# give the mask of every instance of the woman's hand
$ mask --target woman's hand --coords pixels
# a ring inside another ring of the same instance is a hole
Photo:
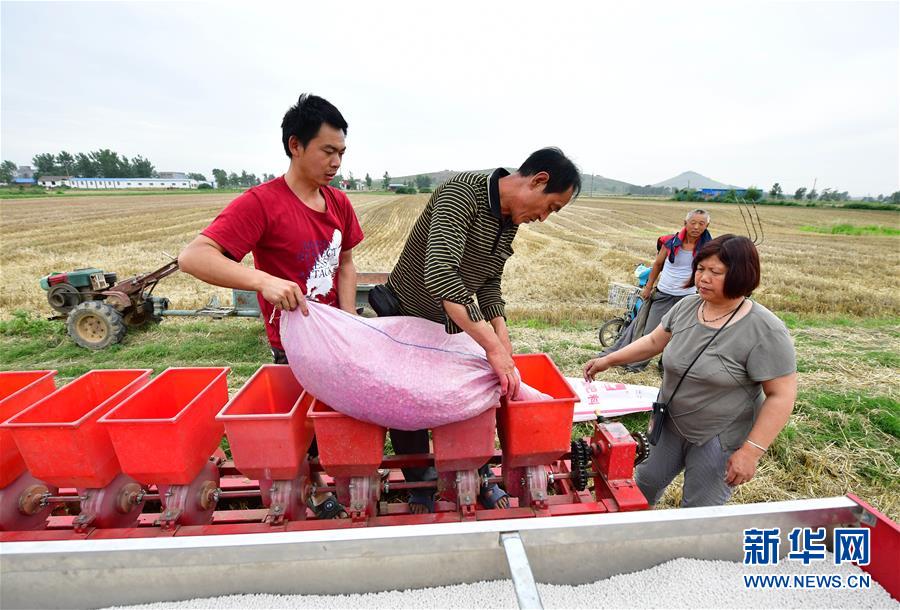
[[[606,357],[590,359],[583,367],[583,373],[585,381],[593,381],[595,375],[606,370],[611,367]]]
[[[749,481],[754,477],[758,463],[762,455],[761,451],[751,446],[745,444],[731,455],[727,463],[725,475],[725,483],[732,487],[736,487]]]

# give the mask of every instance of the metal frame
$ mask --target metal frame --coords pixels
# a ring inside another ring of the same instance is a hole
[[[858,524],[864,512],[858,503],[846,497],[688,509],[660,510],[538,518],[252,534],[0,543],[0,572],[3,576],[0,607],[94,607],[250,593],[311,594],[344,594],[427,587],[510,578],[510,568],[504,546],[517,545],[510,533],[517,533],[536,582],[571,585],[592,582],[615,575],[646,569],[677,557],[737,561],[742,559],[743,530],[750,527],[780,527],[785,538],[791,528]],[[512,570],[528,583],[520,560]],[[520,601],[528,586],[518,587]]]

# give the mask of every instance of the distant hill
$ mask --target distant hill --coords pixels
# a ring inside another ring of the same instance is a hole
[[[463,171],[480,174],[489,174],[496,168],[473,170],[451,170],[447,169],[440,171],[404,176],[391,176],[391,183],[405,183],[410,180],[415,181],[417,176],[422,175],[430,177],[432,186],[436,186],[450,179]],[[505,168],[510,171],[515,171],[515,168]]]
[[[739,189],[740,187],[719,182],[693,171],[686,171],[676,176],[652,185],[655,187],[668,187],[674,189],[692,188],[695,189],[709,188],[716,189]]]
[[[666,194],[665,187],[660,188],[656,185],[641,186],[597,175],[582,174],[582,189],[584,194],[630,194],[657,195]],[[488,174],[492,172],[494,168],[489,169],[467,170],[445,170],[421,174],[402,176],[391,176],[391,183],[405,183],[410,180],[414,181],[418,175],[424,175],[431,178],[432,186],[436,186],[442,183],[463,171],[469,171],[473,173]],[[514,172],[516,168],[506,167],[510,172]]]

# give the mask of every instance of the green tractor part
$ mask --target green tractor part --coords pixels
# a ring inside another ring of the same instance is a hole
[[[40,279],[41,288],[48,292],[47,297],[50,306],[56,311],[63,314],[67,314],[81,302],[91,299],[94,292],[103,290],[115,284],[117,277],[115,273],[106,273],[102,270],[97,268],[81,268],[70,272],[62,273],[52,273]]]

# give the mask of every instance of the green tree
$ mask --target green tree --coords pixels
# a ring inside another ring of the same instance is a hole
[[[900,191],[895,191],[897,192],[892,193],[889,199],[889,203],[896,205],[900,205]]]
[[[365,182],[367,190],[371,190],[373,181],[368,172],[365,177]]]
[[[148,160],[139,155],[131,159],[131,166],[133,174],[133,177],[158,177],[158,174],[153,164]]]
[[[353,172],[349,172],[348,185],[348,190],[356,190],[358,185],[359,181],[358,179],[354,177]]]
[[[700,193],[695,189],[685,188],[683,189],[676,189],[674,194],[673,199],[677,201],[683,201],[687,202],[700,201],[703,199]]]
[[[187,174],[188,178],[200,182],[204,182],[208,179],[202,174],[194,172]]]
[[[212,170],[213,177],[216,184],[217,188],[226,188],[228,185],[228,177],[226,172],[221,169],[216,168]]]
[[[43,175],[53,175],[57,173],[56,158],[52,153],[43,153],[34,156],[32,160],[36,177]]]
[[[419,190],[427,188],[431,186],[432,180],[430,176],[424,175],[416,175],[415,182],[416,186]]]
[[[770,197],[774,199],[781,199],[782,195],[782,188],[779,182],[775,182],[769,192]]]
[[[4,160],[0,166],[0,182],[11,183],[14,177],[17,167],[16,163],[8,160]]]
[[[814,189],[810,191],[809,191],[806,196],[808,200],[813,201],[817,199],[818,197],[818,192]]]
[[[798,200],[802,200],[804,197],[806,193],[807,189],[804,187],[800,187],[795,191],[793,199]]]
[[[341,185],[344,180],[342,174],[338,174],[330,181],[329,185],[335,188],[341,188]]]
[[[240,187],[241,183],[240,178],[235,172],[229,172],[227,182],[229,186],[234,187]]]
[[[736,203],[738,198],[737,195],[736,190],[730,189],[723,194],[717,195],[715,199],[721,202],[732,203]]]
[[[749,186],[745,193],[745,199],[755,202],[761,200],[763,195],[762,190],[754,186]]]
[[[71,176],[75,166],[75,159],[71,154],[65,151],[61,151],[57,156],[57,163],[64,176]]]
[[[388,190],[391,182],[391,178],[387,170],[384,174],[382,181],[382,189],[384,190]]]
[[[121,177],[121,161],[117,153],[107,149],[99,149],[101,150],[89,152],[89,156],[96,166],[97,172],[97,177],[112,178],[117,177]]]
[[[133,178],[134,177],[144,177],[137,174],[131,162],[124,154],[119,160],[117,172],[117,177]]]
[[[77,176],[88,178],[91,177],[97,177],[99,171],[95,162],[85,153],[77,153],[75,157],[75,170]]]

